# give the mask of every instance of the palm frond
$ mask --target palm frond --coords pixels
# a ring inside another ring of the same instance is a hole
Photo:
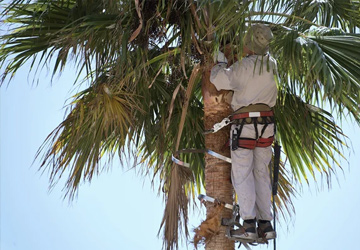
[[[311,102],[320,103],[326,101],[330,103],[333,109],[339,111],[340,116],[345,111],[350,113],[357,122],[359,122],[358,109],[358,105],[360,98],[358,90],[360,89],[360,50],[356,48],[360,47],[360,38],[358,34],[346,34],[338,29],[330,29],[324,28],[320,29],[314,29],[305,34],[295,30],[288,30],[281,34],[278,33],[272,47],[278,58],[281,83],[284,83],[286,89],[288,84],[293,92],[305,97],[307,102]]]
[[[82,8],[78,1],[73,0],[65,1],[52,1],[40,0],[36,2],[22,5],[17,5],[8,13],[9,17],[6,22],[11,23],[15,26],[12,32],[1,37],[2,43],[0,58],[0,63],[5,65],[5,71],[2,77],[2,82],[9,75],[13,75],[26,61],[32,60],[33,64],[47,64],[51,58],[55,58],[55,62],[52,74],[62,70],[70,55],[78,62],[80,71],[86,69],[89,74],[94,62],[97,70],[104,64],[112,62],[118,58],[125,64],[127,61],[129,46],[128,41],[132,32],[136,29],[132,27],[132,22],[136,17],[135,7],[131,4],[118,6],[110,11],[107,11],[110,7],[96,4],[89,8],[88,7]],[[14,55],[12,60],[6,64],[6,59]],[[36,55],[41,54],[40,58],[36,62]],[[98,44],[104,44],[100,48]],[[115,14],[114,9],[118,11]]]
[[[277,20],[283,22],[284,26],[289,27],[297,27],[300,31],[304,31],[310,28],[311,26],[308,21],[319,24],[325,27],[334,28],[340,28],[349,32],[355,32],[355,28],[360,26],[359,9],[359,1],[344,0],[330,1],[315,1],[311,0],[301,1],[284,1],[282,0],[278,1],[274,0],[271,4],[267,4],[268,8],[268,11],[285,13],[288,15],[284,20],[284,18]],[[269,2],[267,1],[259,1],[262,2]]]
[[[341,128],[336,125],[330,113],[320,108],[308,104],[293,94],[288,92],[280,92],[280,94],[276,108],[277,127],[278,134],[286,156],[295,178],[299,181],[305,179],[308,183],[308,173],[316,180],[315,175],[315,170],[325,175],[329,184],[331,180],[331,175],[335,173],[336,169],[334,165],[341,168],[341,164],[338,161],[338,156],[343,157],[341,148],[346,146],[344,140],[345,136],[342,132]]]
[[[70,198],[73,198],[82,180],[91,180],[93,176],[99,173],[102,169],[100,160],[105,152],[113,154],[118,149],[124,148],[128,139],[129,132],[129,127],[134,126],[134,120],[132,115],[135,110],[142,112],[133,95],[125,90],[112,87],[103,82],[100,82],[79,93],[71,105],[69,113],[66,118],[48,137],[37,153],[38,157],[41,151],[49,148],[43,158],[41,168],[47,168],[51,170],[50,179],[53,185],[66,171],[70,172],[67,178],[66,189]]]

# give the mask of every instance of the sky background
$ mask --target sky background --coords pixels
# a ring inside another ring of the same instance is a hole
[[[151,187],[149,178],[141,178],[133,170],[127,171],[128,166],[121,166],[115,161],[111,170],[94,178],[92,182],[81,185],[78,198],[69,204],[68,200],[63,200],[63,180],[49,193],[48,186],[48,173],[38,172],[39,161],[33,162],[36,152],[49,133],[62,121],[65,111],[64,106],[75,92],[73,86],[74,72],[68,68],[60,78],[56,78],[51,82],[51,77],[45,74],[46,69],[41,73],[38,85],[32,83],[32,77],[28,75],[29,68],[25,66],[10,84],[1,86],[1,139],[1,218],[1,250],[104,250],[136,250],[140,249],[159,250],[162,246],[162,240],[157,234],[165,205],[163,201]],[[349,162],[343,161],[343,172],[338,171],[338,180],[333,179],[332,189],[328,191],[326,187],[318,192],[313,188],[304,187],[300,196],[294,200],[297,214],[286,222],[282,221],[278,228],[277,250],[320,249],[359,249],[357,240],[360,221],[358,210],[360,206],[360,180],[359,155],[360,143],[359,128],[346,121],[343,125],[344,132],[351,137],[352,149],[344,150]],[[196,227],[205,217],[205,207],[200,208],[190,213],[190,228]],[[272,244],[255,248],[257,249],[274,249]],[[194,249],[191,245],[183,244],[180,249]]]
[[[63,180],[49,193],[48,173],[38,172],[39,160],[34,161],[37,150],[50,132],[63,120],[65,112],[65,104],[69,103],[71,96],[77,92],[73,85],[75,71],[69,66],[60,78],[55,77],[51,82],[51,76],[46,75],[46,68],[38,74],[39,82],[34,84],[28,73],[30,69],[26,64],[17,74],[9,85],[4,84],[0,89],[0,250],[137,250],[141,249],[156,250],[162,249],[162,239],[157,236],[165,205],[162,198],[157,195],[157,191],[152,189],[149,178],[143,178],[131,170],[115,161],[110,171],[101,173],[98,177],[93,178],[91,184],[85,183],[81,185],[78,198],[71,203],[63,199]],[[342,128],[351,140],[351,149],[343,151],[349,162],[343,161],[343,172],[338,170],[338,179],[333,178],[332,187],[329,191],[324,183],[324,189],[317,191],[312,183],[310,188],[304,186],[294,203],[297,213],[286,221],[281,220],[278,228],[277,250],[319,250],[360,249],[358,243],[360,219],[359,213],[360,203],[360,137],[359,128],[350,121],[343,121]],[[205,217],[205,207],[201,207],[190,212],[190,229],[196,228]],[[193,249],[192,245],[184,242],[179,249]],[[273,249],[272,242],[267,246],[260,246],[253,249]]]

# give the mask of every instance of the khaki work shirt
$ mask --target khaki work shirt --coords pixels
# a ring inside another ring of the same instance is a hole
[[[234,111],[240,108],[253,104],[263,103],[271,107],[275,106],[277,95],[277,88],[275,78],[277,70],[275,59],[268,55],[261,56],[257,55],[250,55],[252,56],[245,57],[240,61],[236,62],[228,68],[226,63],[220,63],[214,66],[211,71],[210,81],[214,84],[217,90],[233,90],[234,92],[231,104]]]

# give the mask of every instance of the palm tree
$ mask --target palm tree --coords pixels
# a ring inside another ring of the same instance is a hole
[[[29,60],[34,71],[53,62],[52,75],[59,74],[67,63],[75,61],[77,74],[73,81],[84,89],[74,96],[64,120],[48,137],[39,150],[38,157],[44,157],[40,169],[50,170],[50,182],[53,186],[60,177],[67,178],[66,193],[71,199],[75,196],[82,181],[89,181],[103,170],[111,166],[111,159],[116,156],[122,160],[131,155],[137,160],[138,169],[161,180],[159,190],[164,192],[166,206],[162,223],[164,234],[164,248],[177,249],[179,233],[189,234],[187,227],[188,202],[205,185],[207,194],[229,203],[233,203],[233,193],[230,181],[230,165],[209,155],[177,153],[180,148],[209,148],[228,157],[230,152],[222,147],[228,136],[228,130],[223,129],[216,133],[204,136],[203,131],[230,114],[229,100],[232,92],[216,91],[209,79],[209,71],[213,64],[213,53],[231,43],[234,55],[243,50],[241,37],[251,23],[267,23],[271,28],[275,37],[271,45],[271,51],[278,63],[278,99],[275,112],[278,130],[277,137],[283,148],[279,195],[276,199],[277,210],[284,216],[294,210],[291,199],[295,193],[294,183],[308,182],[310,176],[315,179],[316,171],[326,176],[328,183],[341,165],[337,160],[345,146],[345,136],[328,110],[340,116],[349,115],[360,125],[359,107],[360,99],[360,40],[358,32],[360,25],[360,1],[343,0],[321,1],[284,1],[188,0],[184,1],[136,0],[121,1],[107,0],[15,0],[4,9],[3,16],[12,29],[1,36],[0,64],[3,70],[2,84],[10,79]],[[207,244],[206,249],[234,249],[234,244],[220,232]],[[189,168],[175,164],[171,159],[173,154],[189,164]],[[223,216],[229,216],[229,211],[225,211]]]

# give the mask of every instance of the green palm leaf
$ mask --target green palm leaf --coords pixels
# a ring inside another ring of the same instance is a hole
[[[51,169],[51,175],[50,179],[52,183],[56,183],[57,179],[64,174],[67,169],[71,167],[67,181],[66,188],[69,193],[70,197],[73,197],[77,188],[82,180],[91,180],[93,176],[97,174],[101,171],[100,164],[100,160],[105,152],[112,153],[118,149],[126,146],[127,136],[130,126],[133,126],[133,121],[132,112],[137,109],[141,112],[140,108],[134,100],[134,96],[123,90],[119,90],[113,89],[104,82],[100,82],[79,93],[73,102],[69,113],[65,120],[52,132],[38,153],[45,148],[51,147],[45,155],[41,167],[47,167]]]
[[[358,110],[359,94],[357,91],[360,85],[359,78],[360,66],[359,62],[360,56],[359,46],[360,38],[357,34],[345,34],[339,30],[322,29],[318,30],[311,30],[308,35],[294,30],[286,31],[281,35],[279,34],[274,42],[274,52],[278,55],[279,69],[281,81],[286,85],[290,84],[291,91],[303,96],[309,102],[319,103],[326,100],[331,104],[331,108],[337,109],[341,114],[345,111],[351,113],[354,119],[359,122]],[[284,61],[280,58],[288,58]]]
[[[340,164],[336,156],[342,156],[341,152],[341,148],[347,145],[343,141],[344,135],[339,127],[335,123],[330,113],[324,110],[305,103],[298,97],[288,92],[283,92],[279,97],[279,103],[276,107],[276,113],[278,132],[279,137],[290,166],[295,177],[300,182],[303,177],[308,183],[308,172],[315,180],[315,170],[326,175],[328,182],[335,170],[333,164],[341,168]]]

